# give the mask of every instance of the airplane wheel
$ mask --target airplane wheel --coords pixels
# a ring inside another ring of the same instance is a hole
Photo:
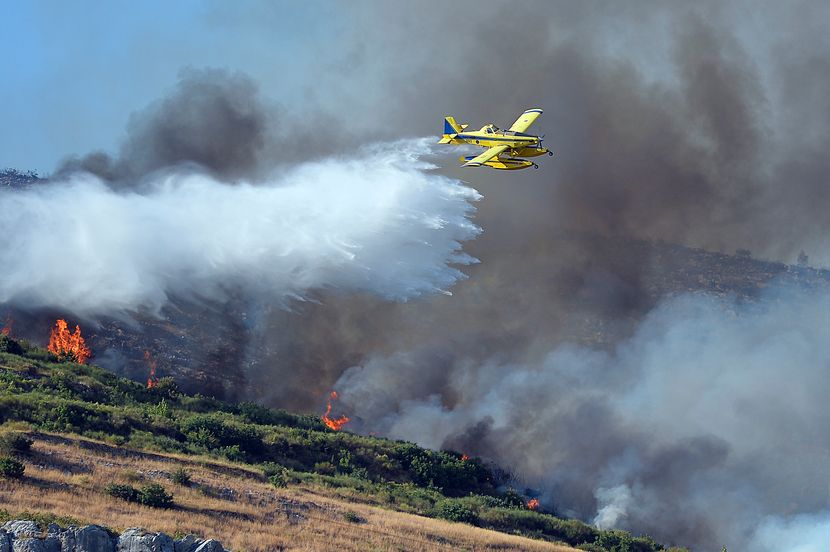
[[[538,171],[539,168],[538,164],[534,164],[534,169],[537,169]]]
[[[548,151],[548,155],[551,156],[555,155],[554,154],[552,151]]]

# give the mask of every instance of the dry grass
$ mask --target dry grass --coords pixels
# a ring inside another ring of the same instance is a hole
[[[303,486],[275,489],[257,472],[226,463],[181,456],[131,451],[96,441],[55,435],[39,435],[26,460],[26,477],[21,481],[0,481],[0,507],[12,512],[49,512],[74,518],[85,523],[99,523],[117,530],[135,527],[177,535],[192,533],[208,538],[216,538],[234,552],[268,552],[281,550],[401,551],[452,550],[544,551],[565,552],[576,549],[459,524],[436,520],[348,501],[324,489]],[[137,486],[149,482],[159,482],[174,494],[177,509],[159,510],[111,498],[102,491],[110,482],[126,482]],[[193,485],[188,488],[175,485],[170,481],[171,474],[181,466],[192,474]],[[347,521],[348,512],[354,512],[361,522]]]

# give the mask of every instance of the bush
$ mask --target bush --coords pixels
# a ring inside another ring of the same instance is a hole
[[[288,470],[280,464],[273,462],[268,462],[262,465],[263,474],[267,477],[269,482],[274,486],[278,488],[283,488],[287,486],[288,482]]]
[[[0,476],[11,479],[18,479],[22,478],[26,467],[20,462],[10,457],[0,458]]]
[[[436,517],[450,521],[466,523],[474,525],[478,523],[478,515],[470,508],[462,503],[451,499],[439,501],[436,505],[434,515]]]
[[[192,479],[190,473],[182,467],[178,467],[171,475],[171,480],[176,484],[183,486],[188,487],[192,484]]]
[[[181,429],[188,439],[192,443],[210,450],[217,450],[232,460],[247,460],[248,456],[260,454],[264,447],[261,436],[254,426],[226,422],[221,416],[216,414],[206,415],[197,414],[186,418],[181,425]]]
[[[164,487],[157,483],[154,483],[143,486],[138,492],[137,502],[147,506],[159,508],[170,508],[173,504],[173,496],[164,489]]]
[[[283,488],[287,487],[287,479],[285,474],[281,472],[270,476],[268,479],[271,484],[275,487],[279,488]]]
[[[343,518],[347,521],[351,523],[355,523],[357,524],[366,522],[366,520],[353,511],[350,510],[343,513]]]
[[[121,499],[130,502],[137,502],[139,491],[130,485],[113,483],[105,486],[105,493],[113,497]]]
[[[602,550],[609,552],[654,552],[664,549],[658,544],[649,537],[645,536],[637,537],[633,537],[629,532],[615,530],[609,531],[602,531],[596,539],[595,544]]]
[[[584,544],[594,543],[599,533],[596,529],[578,520],[563,520],[550,515],[524,509],[502,508],[489,508],[480,512],[480,524],[485,527],[501,531],[516,532],[520,534],[532,536],[541,534],[564,542],[573,546]]]
[[[0,453],[8,455],[19,454],[28,452],[31,448],[33,441],[24,432],[8,432],[0,436]]]
[[[25,352],[22,346],[16,341],[3,334],[0,334],[0,352],[4,352],[17,355],[21,355]]]

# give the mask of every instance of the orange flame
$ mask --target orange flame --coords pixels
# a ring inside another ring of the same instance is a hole
[[[330,399],[327,403],[326,411],[321,418],[326,426],[335,431],[341,430],[344,425],[350,421],[350,418],[346,416],[341,416],[338,418],[331,418],[330,415],[332,408],[332,401],[339,399],[336,391],[332,391],[330,394]]]
[[[461,457],[462,462],[463,461],[467,461],[470,460],[470,456],[466,455],[468,454],[463,453]]]
[[[145,361],[149,364],[150,368],[150,372],[147,381],[147,389],[152,389],[157,385],[158,381],[156,374],[157,363],[152,356],[148,349],[147,351],[144,352],[144,357]]]
[[[52,353],[61,358],[68,358],[80,364],[85,364],[87,360],[91,355],[90,349],[86,346],[85,341],[81,335],[80,327],[77,324],[74,333],[70,333],[67,322],[62,319],[57,319],[55,327],[51,332],[48,349]]]
[[[538,499],[534,498],[529,500],[528,500],[526,504],[528,509],[532,510],[536,510],[538,509],[540,504]]]
[[[12,328],[13,324],[13,320],[11,317],[7,317],[5,325],[1,330],[0,328],[0,335],[11,336]]]

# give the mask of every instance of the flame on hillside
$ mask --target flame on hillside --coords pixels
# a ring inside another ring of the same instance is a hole
[[[470,460],[470,456],[465,453],[462,453],[461,459],[462,461],[466,461]]]
[[[538,499],[534,498],[527,501],[526,505],[529,510],[536,510],[538,509],[540,504]]]
[[[0,335],[11,336],[13,323],[13,319],[11,317],[7,317],[6,322],[4,326],[0,331]]]
[[[339,399],[336,391],[332,391],[330,394],[330,398],[327,404],[326,412],[320,417],[326,426],[335,431],[341,430],[344,425],[350,421],[350,418],[344,415],[337,418],[331,418],[330,416],[332,408],[332,401]]]
[[[147,381],[147,389],[152,389],[157,385],[158,381],[156,374],[157,363],[151,354],[149,350],[144,351],[144,360],[148,363],[150,368],[150,372]]]
[[[67,322],[62,319],[57,319],[55,327],[51,332],[48,348],[49,352],[53,353],[60,358],[72,360],[80,364],[85,364],[87,360],[91,355],[91,351],[86,345],[81,333],[80,327],[76,325],[74,333],[69,331]]]

